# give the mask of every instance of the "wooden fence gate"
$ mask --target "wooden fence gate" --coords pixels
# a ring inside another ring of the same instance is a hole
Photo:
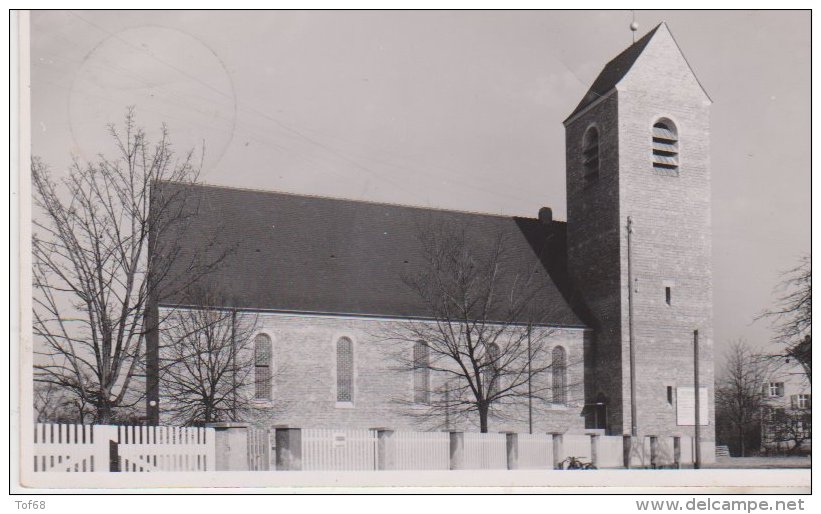
[[[336,471],[369,470],[377,470],[377,431],[371,430],[303,429],[302,434],[302,465],[304,470],[332,470]]]
[[[275,469],[274,457],[275,455],[275,438],[270,429],[248,428],[248,469],[252,471],[266,471]]]
[[[36,424],[33,449],[35,472],[107,472],[112,471],[135,472],[158,471],[215,471],[215,452],[214,429],[181,427]]]
[[[71,425],[45,424],[39,423],[35,425],[34,438],[34,472],[109,472],[111,464],[111,458],[109,441],[116,436],[115,427],[95,425]]]
[[[126,472],[175,471],[215,471],[215,460],[214,429],[193,427],[137,426],[118,426],[117,431],[117,450],[119,471]]]

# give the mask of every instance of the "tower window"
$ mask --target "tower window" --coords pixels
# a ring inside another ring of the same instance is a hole
[[[674,124],[669,120],[664,119],[658,121],[653,125],[652,134],[652,160],[654,169],[664,171],[677,171],[679,163],[678,142],[677,130]]]
[[[591,126],[584,134],[582,148],[582,160],[585,178],[589,181],[597,180],[599,174],[600,161],[599,148],[599,134],[596,127]]]
[[[563,347],[557,345],[552,352],[552,361],[551,366],[552,370],[552,403],[559,405],[567,405],[567,374],[566,353]]]
[[[668,386],[666,387],[667,399],[667,404],[671,406],[673,405],[673,388],[672,386]]]
[[[497,394],[499,390],[500,370],[499,362],[500,354],[500,347],[495,343],[491,343],[487,345],[486,354],[486,361],[482,373],[482,379],[485,385],[486,398],[491,398]]]
[[[671,287],[667,286],[666,288],[665,286],[665,299],[667,306],[671,305]]]
[[[414,344],[413,353],[413,368],[414,390],[414,402],[420,404],[430,404],[430,368],[429,347],[424,341],[419,341]]]

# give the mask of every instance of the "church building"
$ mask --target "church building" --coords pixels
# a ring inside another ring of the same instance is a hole
[[[527,281],[537,291],[527,298],[533,309],[481,314],[483,323],[526,327],[528,340],[539,338],[541,352],[530,368],[543,370],[538,384],[520,382],[537,400],[522,393],[507,413],[490,407],[488,431],[630,434],[642,436],[694,435],[694,339],[698,343],[701,438],[708,446],[714,444],[714,402],[710,190],[710,100],[664,22],[609,61],[565,121],[567,222],[554,220],[546,207],[531,219],[206,185],[156,184],[152,196],[184,191],[198,198],[197,214],[187,219],[186,236],[176,239],[180,256],[212,255],[225,250],[225,259],[207,277],[220,294],[220,305],[197,305],[182,288],[154,300],[152,312],[160,327],[148,336],[148,419],[161,424],[168,399],[160,389],[158,374],[165,315],[176,310],[215,308],[253,314],[254,407],[267,424],[309,428],[389,428],[399,430],[479,430],[478,418],[439,411],[437,419],[425,415],[448,372],[428,366],[429,350],[424,340],[396,344],[389,335],[409,324],[442,324],[440,314],[410,286],[413,277],[425,276],[432,261],[423,248],[432,226],[462,233],[468,245],[487,249],[499,241],[518,269],[529,270]],[[170,280],[190,272],[181,263],[156,280]]]

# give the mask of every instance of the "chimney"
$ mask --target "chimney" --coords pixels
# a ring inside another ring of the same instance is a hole
[[[539,209],[538,216],[539,221],[543,224],[547,226],[551,224],[553,220],[552,213],[552,209],[548,207],[543,207]]]

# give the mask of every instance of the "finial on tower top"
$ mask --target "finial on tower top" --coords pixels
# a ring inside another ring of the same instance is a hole
[[[631,10],[632,17],[632,21],[630,25],[630,29],[632,33],[632,38],[634,44],[636,40],[636,33],[640,25],[636,22],[635,17],[635,11]]]

